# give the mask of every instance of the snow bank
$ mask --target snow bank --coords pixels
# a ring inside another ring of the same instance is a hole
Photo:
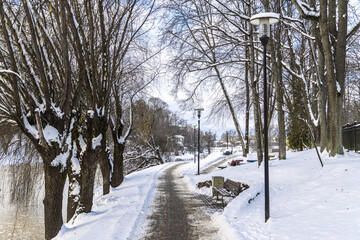
[[[138,236],[142,234],[145,226],[144,221],[149,208],[156,184],[158,175],[165,169],[173,164],[165,164],[130,174],[126,176],[123,183],[117,189],[112,189],[110,194],[104,196],[100,196],[95,199],[92,212],[79,215],[75,220],[71,220],[70,223],[64,224],[60,232],[54,239],[61,240],[74,239],[78,240],[99,239],[139,239]]]
[[[302,152],[288,152],[288,160],[273,160],[269,162],[270,180],[270,206],[271,216],[267,223],[264,223],[264,171],[263,167],[258,168],[257,163],[247,163],[234,167],[228,167],[200,177],[188,175],[190,185],[197,181],[210,180],[212,176],[220,176],[249,184],[250,188],[242,193],[228,204],[223,213],[216,213],[212,217],[215,222],[220,225],[224,235],[234,239],[277,239],[360,239],[360,207],[359,203],[360,189],[360,155],[353,153],[347,153],[343,156],[331,158],[325,154],[321,154],[325,165],[322,169],[317,157],[315,149]],[[205,192],[194,187],[192,191]]]
[[[224,156],[222,152],[213,152],[205,158],[204,159],[200,159],[200,170],[202,170],[219,161],[225,159],[223,158],[228,157],[230,156]],[[182,176],[186,175],[193,176],[191,175],[196,175],[198,172],[198,165],[197,160],[196,158],[196,163],[193,162],[183,166],[181,169],[181,172]],[[231,155],[230,157],[234,157],[239,155]]]
[[[170,156],[169,158],[170,162],[181,161],[192,161],[194,159],[194,155],[192,154],[186,153],[186,154],[178,156]]]
[[[210,180],[212,176],[221,176],[237,181],[245,182],[251,186],[229,203],[223,212],[212,215],[212,219],[222,229],[220,234],[224,239],[249,240],[285,240],[310,239],[314,240],[351,239],[360,239],[360,207],[359,203],[360,189],[360,154],[347,153],[343,156],[332,158],[322,153],[324,169],[320,164],[314,149],[306,152],[287,152],[288,160],[273,160],[269,161],[270,183],[270,219],[264,224],[264,169],[257,166],[257,162],[251,163],[244,163],[240,166],[228,167],[222,170],[218,169],[209,174],[197,175],[197,164],[190,162],[179,169],[178,174],[185,179],[190,189],[195,192],[210,194],[210,188],[197,189],[196,183],[201,181]],[[64,225],[56,239],[141,239],[146,221],[146,215],[152,211],[149,207],[154,195],[157,177],[167,168],[175,163],[170,163],[130,174],[119,188],[113,189],[110,195],[97,197],[92,213],[82,214],[73,223]],[[201,161],[201,170],[228,157],[242,158],[236,155],[226,156],[216,152]]]

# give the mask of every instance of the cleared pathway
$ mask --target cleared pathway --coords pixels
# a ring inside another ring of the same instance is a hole
[[[207,174],[212,172],[217,169],[220,165],[224,165],[224,164],[228,165],[227,163],[233,159],[241,159],[241,157],[237,157],[232,156],[228,157],[214,164],[209,166],[206,168],[202,170],[201,169],[201,174]]]
[[[223,209],[221,203],[216,204],[212,201],[210,196],[202,195],[195,195],[188,191],[182,178],[180,178],[176,171],[179,165],[175,165],[165,171],[159,179],[154,205],[154,211],[148,218],[150,221],[145,238],[147,240],[196,240],[201,239],[205,240],[220,239],[218,235],[218,228],[211,222],[210,214]]]

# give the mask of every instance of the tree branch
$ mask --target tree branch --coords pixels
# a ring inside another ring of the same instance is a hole
[[[312,7],[311,7],[306,3],[300,0],[291,0],[291,2],[295,5],[299,12],[302,17],[309,20],[319,21],[320,15],[319,11],[318,11]]]
[[[350,38],[359,30],[360,26],[360,22],[358,22],[356,26],[347,34],[346,39],[348,40]]]

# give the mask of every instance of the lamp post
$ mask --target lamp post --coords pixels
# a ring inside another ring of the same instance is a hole
[[[227,147],[227,151],[228,149],[228,131],[226,131],[226,135]]]
[[[269,188],[269,166],[268,161],[269,163],[268,148],[268,128],[267,124],[268,118],[267,85],[267,81],[266,68],[267,70],[266,61],[266,47],[270,37],[270,25],[278,23],[279,19],[279,14],[275,13],[265,12],[267,13],[260,13],[255,15],[250,18],[250,23],[253,25],[259,25],[260,40],[264,48],[263,54],[263,58],[264,88],[264,145],[264,153],[265,157],[264,162],[265,199],[265,221],[266,223],[270,216],[270,209]]]
[[[205,108],[201,108],[199,107],[194,110],[197,111],[198,121],[198,175],[200,175],[200,123],[201,111],[205,110],[203,109]]]
[[[194,140],[193,145],[194,147],[193,146],[194,156],[194,163],[196,163],[196,125],[193,125],[194,135]]]

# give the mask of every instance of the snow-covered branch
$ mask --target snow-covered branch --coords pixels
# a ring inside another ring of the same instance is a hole
[[[306,3],[300,0],[291,0],[294,5],[295,5],[299,12],[302,17],[306,19],[314,20],[318,21],[320,16],[320,11],[313,7],[312,7]]]

